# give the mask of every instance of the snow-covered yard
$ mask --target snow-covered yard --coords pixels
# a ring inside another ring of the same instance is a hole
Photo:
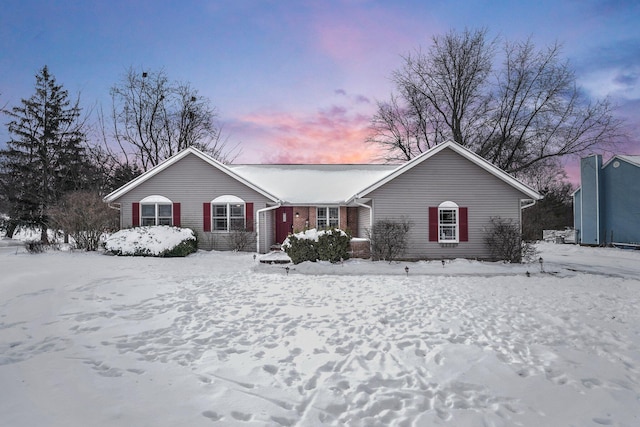
[[[640,416],[640,251],[585,248],[567,245],[540,244],[545,273],[540,273],[540,265],[516,266],[463,261],[386,264],[352,259],[343,265],[303,263],[286,272],[283,265],[260,265],[251,254],[200,252],[183,259],[133,258],[66,252],[29,255],[20,247],[0,247],[0,424],[11,426],[240,426],[251,425],[294,426],[338,425],[459,426],[639,426]]]

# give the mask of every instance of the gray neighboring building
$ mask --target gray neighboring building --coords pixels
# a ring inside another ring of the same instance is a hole
[[[602,155],[593,155],[580,160],[580,187],[574,193],[574,227],[576,231],[576,242],[583,245],[590,245],[601,246],[608,245],[631,246],[640,246],[640,156],[632,156],[616,155],[603,165]]]
[[[191,228],[198,236],[200,249],[230,250],[234,248],[230,238],[235,230],[242,229],[254,235],[256,252],[265,253],[285,239],[289,233],[314,228],[338,227],[349,231],[353,237],[363,239],[375,221],[407,219],[411,224],[409,247],[404,257],[411,259],[467,258],[490,259],[490,253],[484,242],[487,227],[493,217],[500,217],[521,225],[521,210],[543,197],[537,192],[460,145],[450,141],[438,145],[417,157],[401,165],[225,165],[194,148],[184,150],[105,197],[104,201],[119,209],[121,228],[145,225],[171,225]]]

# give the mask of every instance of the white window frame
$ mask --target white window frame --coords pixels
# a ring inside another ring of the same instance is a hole
[[[459,243],[460,222],[459,211],[459,207],[456,203],[449,201],[445,201],[438,206],[438,243]]]
[[[139,202],[140,206],[140,226],[157,226],[162,225],[169,226],[173,226],[173,204],[171,200],[165,197],[156,195],[146,197]],[[145,207],[153,207],[153,214],[148,213],[144,214]],[[168,206],[169,208],[169,214],[167,215],[163,212],[161,212],[161,208]]]
[[[237,229],[246,230],[246,203],[241,199],[235,196],[229,195],[223,195],[211,201],[211,231],[218,233],[228,233]],[[221,215],[216,215],[216,207],[224,208],[224,213]],[[233,211],[241,207],[241,216],[236,213],[235,215]],[[223,227],[218,227],[216,220],[223,221]],[[242,224],[238,227],[236,226],[240,223]]]
[[[319,230],[335,228],[340,228],[340,206],[320,206],[316,208],[316,228]],[[320,225],[321,217],[320,213],[322,209],[326,213],[322,216],[326,224],[323,226]],[[337,216],[331,218],[330,213],[331,209],[335,209],[337,213]],[[331,224],[333,220],[334,225]]]

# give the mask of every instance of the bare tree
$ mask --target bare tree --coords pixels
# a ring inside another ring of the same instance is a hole
[[[230,162],[237,154],[237,146],[229,147],[226,140],[221,138],[221,133],[215,122],[216,112],[207,98],[201,96],[187,83],[171,83],[164,71],[149,71],[139,72],[131,67],[119,83],[111,88],[112,105],[111,114],[113,129],[113,137],[122,152],[125,164],[136,163],[145,171],[186,147],[193,146],[224,162]],[[105,138],[110,137],[103,132]]]
[[[392,96],[390,102],[378,103],[378,113],[372,118],[370,142],[379,144],[386,149],[388,160],[409,159],[434,145],[450,139],[468,147],[507,172],[525,175],[536,169],[540,171],[562,156],[584,153],[619,141],[622,136],[620,129],[621,122],[612,116],[612,105],[606,100],[591,101],[577,88],[575,74],[567,62],[562,60],[560,46],[556,44],[538,51],[530,40],[519,43],[504,43],[501,68],[494,69],[497,41],[487,39],[487,30],[458,32],[451,31],[443,36],[434,36],[430,49],[425,53],[420,50],[403,58],[404,66],[392,74],[397,93]]]

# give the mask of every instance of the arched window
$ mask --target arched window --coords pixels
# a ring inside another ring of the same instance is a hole
[[[449,201],[445,201],[438,206],[438,241],[441,243],[455,243],[459,242],[459,208],[456,203]]]
[[[143,198],[139,203],[140,207],[140,225],[145,226],[164,225],[173,226],[173,204],[171,200],[165,197],[157,195],[154,195]]]
[[[227,232],[234,230],[246,230],[245,204],[244,200],[232,195],[223,195],[211,201],[211,217],[212,231]]]

